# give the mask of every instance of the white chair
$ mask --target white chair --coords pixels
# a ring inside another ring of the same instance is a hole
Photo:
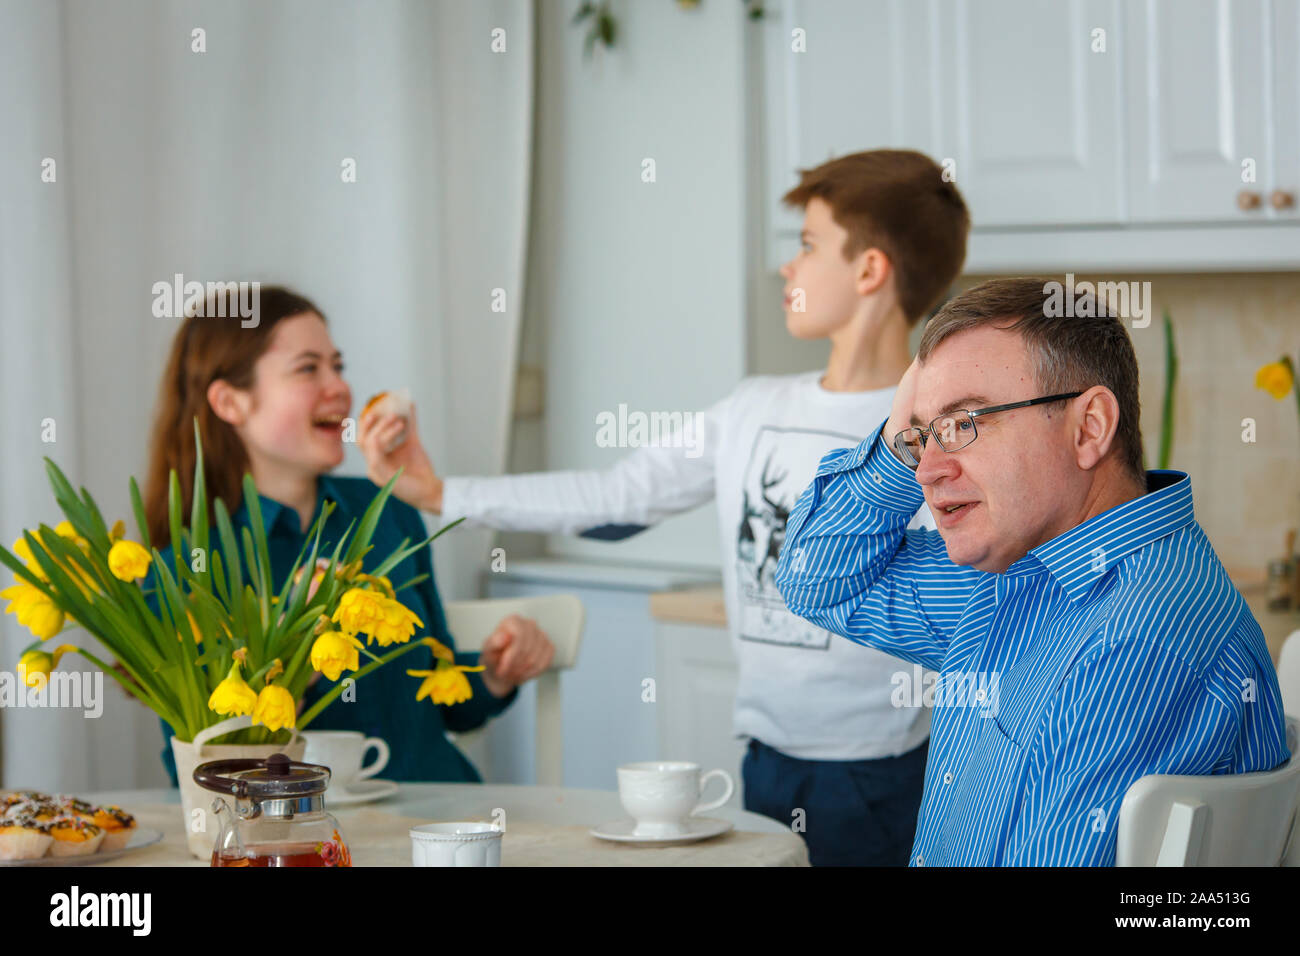
[[[1277,676],[1282,696],[1285,714],[1300,717],[1300,629],[1289,635],[1283,643],[1277,669]]]
[[[1279,768],[1263,772],[1217,775],[1148,775],[1131,784],[1119,809],[1116,866],[1300,866],[1300,834],[1296,834],[1298,801],[1300,797],[1300,755],[1296,751],[1300,720],[1287,716],[1287,744],[1293,756]]]
[[[448,628],[458,651],[478,651],[503,618],[515,614],[535,620],[556,647],[551,668],[536,678],[536,750],[537,784],[553,786],[562,786],[563,739],[559,671],[575,667],[583,631],[585,612],[581,601],[574,595],[560,594],[517,598],[453,601],[445,602],[443,606]],[[480,734],[477,730],[472,734],[457,735],[458,742]]]

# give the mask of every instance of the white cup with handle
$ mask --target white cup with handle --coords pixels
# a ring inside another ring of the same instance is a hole
[[[686,834],[688,817],[718,808],[730,799],[734,791],[734,783],[730,775],[720,769],[703,772],[698,764],[684,761],[646,761],[620,765],[617,770],[619,793],[622,805],[636,823],[633,836],[668,838]],[[726,785],[722,797],[704,803],[700,796],[710,778],[719,777]]]
[[[481,866],[499,867],[504,829],[494,824],[478,822],[444,822],[426,824],[411,828],[409,832],[412,845],[412,865],[418,867]]]
[[[306,731],[300,735],[307,742],[303,762],[327,766],[331,769],[330,788],[346,791],[361,781],[374,776],[383,770],[389,761],[390,753],[388,745],[382,738],[365,736],[362,732],[348,731]],[[377,757],[371,764],[363,766],[364,757],[372,747],[378,751]]]

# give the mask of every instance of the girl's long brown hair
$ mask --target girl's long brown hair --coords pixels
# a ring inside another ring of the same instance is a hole
[[[233,427],[216,416],[206,397],[211,383],[220,379],[239,389],[250,389],[254,382],[254,365],[268,347],[276,325],[284,319],[306,313],[323,314],[311,301],[280,286],[260,287],[256,323],[244,328],[240,315],[237,286],[228,291],[215,293],[207,298],[202,315],[188,314],[177,331],[161,385],[151,440],[144,503],[151,541],[160,548],[169,541],[168,492],[170,470],[176,470],[181,488],[183,520],[188,524],[193,498],[193,477],[196,459],[194,421],[197,417],[204,453],[204,476],[209,502],[221,497],[232,516],[241,505],[243,476],[250,466],[246,450]]]

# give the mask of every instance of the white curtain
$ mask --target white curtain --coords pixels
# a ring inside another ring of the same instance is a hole
[[[447,472],[504,471],[523,286],[533,108],[533,6],[531,0],[396,2],[156,0],[0,0],[0,531],[7,547],[23,528],[59,520],[40,460],[47,455],[94,494],[108,517],[129,517],[128,476],[141,476],[162,363],[177,322],[151,316],[152,285],[180,273],[188,280],[243,279],[286,284],[319,303],[345,356],[356,409],[375,390],[410,385],[418,406],[423,440]],[[156,719],[106,679],[100,719],[65,710],[1,709],[3,786],[86,791],[160,784],[162,740]],[[487,535],[458,529],[440,540],[435,557],[443,598],[474,596],[490,548]],[[0,669],[11,671],[31,635],[4,616]],[[340,474],[364,474],[360,454],[351,448]],[[42,182],[44,159],[54,160],[55,182]],[[355,161],[356,183],[342,181],[346,160]],[[81,659],[68,656],[61,667],[86,669]]]

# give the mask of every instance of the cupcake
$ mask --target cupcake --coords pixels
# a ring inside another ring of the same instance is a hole
[[[43,857],[51,847],[54,841],[49,823],[40,821],[31,816],[9,816],[0,821],[0,860],[8,861],[37,859]]]
[[[402,388],[392,392],[383,391],[371,397],[363,408],[361,414],[362,418],[373,409],[379,415],[396,414],[406,420],[406,426],[385,447],[385,452],[389,454],[405,441],[408,433],[412,407],[412,399],[408,388]]]
[[[34,791],[23,791],[8,796],[4,804],[0,808],[0,819],[18,819],[23,818],[48,819],[56,814],[57,806],[48,795]]]
[[[49,855],[58,857],[88,855],[97,852],[105,837],[105,831],[98,826],[72,814],[58,815],[49,821],[49,832],[54,841],[49,847]]]
[[[100,848],[101,853],[125,847],[137,829],[137,823],[132,815],[115,806],[96,807],[92,822],[106,832]]]
[[[60,794],[50,798],[49,802],[63,814],[73,815],[94,823],[96,814],[100,808],[76,797]]]

